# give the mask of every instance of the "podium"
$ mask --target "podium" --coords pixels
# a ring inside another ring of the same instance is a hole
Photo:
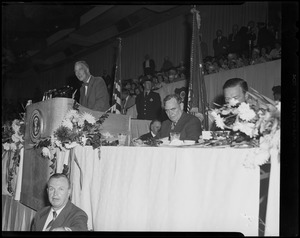
[[[67,111],[72,108],[74,101],[73,99],[65,98],[54,98],[49,100],[36,103],[29,105],[26,109],[25,130],[25,134],[23,170],[22,183],[20,201],[23,204],[35,210],[37,210],[47,205],[48,201],[46,187],[47,182],[50,176],[50,167],[51,161],[41,155],[42,148],[32,148],[31,144],[35,143],[40,139],[50,136],[59,126]]]
[[[48,100],[32,104],[26,108],[26,117],[25,121],[26,125],[25,134],[23,171],[21,192],[20,201],[23,204],[35,210],[38,210],[49,204],[47,193],[47,182],[51,174],[51,170],[50,165],[53,163],[47,158],[42,157],[42,148],[32,148],[32,145],[43,138],[49,137],[60,125],[68,110],[72,109],[74,103],[74,99],[64,98],[54,98]],[[103,122],[103,133],[108,132],[115,137],[120,133],[127,135],[125,144],[129,146],[130,142],[131,118],[126,115],[108,113],[109,117]],[[85,112],[92,114],[97,119],[105,112],[100,112],[91,110],[82,106],[78,107],[80,113]]]

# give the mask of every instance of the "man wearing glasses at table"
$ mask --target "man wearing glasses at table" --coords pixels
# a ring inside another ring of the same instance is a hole
[[[187,113],[182,110],[184,106],[179,95],[175,94],[171,94],[166,96],[163,101],[164,105],[164,109],[168,117],[168,119],[162,122],[161,130],[158,132],[157,137],[162,139],[170,136],[170,132],[180,132],[180,140],[193,140],[197,142],[202,132],[201,121],[195,116]]]

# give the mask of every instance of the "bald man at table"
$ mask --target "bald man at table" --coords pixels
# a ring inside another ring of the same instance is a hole
[[[197,142],[199,138],[202,133],[202,128],[200,119],[193,115],[187,113],[182,110],[184,106],[180,96],[176,94],[170,94],[165,97],[163,101],[164,105],[164,109],[168,117],[168,119],[162,122],[161,130],[158,132],[157,137],[162,138],[169,137],[171,132],[180,132],[180,140],[193,140]]]

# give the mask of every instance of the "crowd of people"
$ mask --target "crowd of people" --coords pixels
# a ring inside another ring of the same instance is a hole
[[[222,30],[218,29],[216,32],[216,37],[213,41],[214,56],[206,56],[203,60],[205,66],[204,69],[204,74],[211,74],[226,70],[262,63],[281,58],[281,44],[278,38],[278,33],[276,33],[272,24],[268,24],[268,26],[262,22],[258,22],[256,27],[254,21],[249,21],[247,26],[243,26],[240,28],[236,23],[232,27],[232,33],[229,34],[228,37],[224,36]]]

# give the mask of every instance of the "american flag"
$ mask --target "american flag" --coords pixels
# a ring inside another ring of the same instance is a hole
[[[112,104],[111,111],[112,113],[121,114],[121,108],[122,110],[121,103],[121,38],[118,38],[119,42],[117,56],[115,72],[114,79],[114,84],[112,100]]]
[[[193,25],[192,40],[191,49],[190,78],[189,85],[188,100],[187,111],[190,113],[191,108],[198,108],[198,112],[202,113],[204,117],[203,123],[202,123],[205,130],[208,130],[208,113],[206,109],[207,103],[206,89],[205,85],[203,67],[202,53],[201,50],[199,37],[200,21],[200,15],[198,9],[197,11],[195,6],[191,10],[193,17]]]

